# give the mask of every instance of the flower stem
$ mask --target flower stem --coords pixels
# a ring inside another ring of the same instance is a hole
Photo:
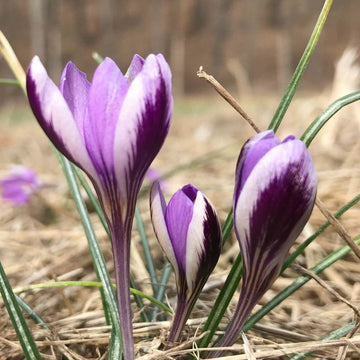
[[[174,344],[180,340],[180,336],[188,318],[194,303],[195,299],[191,301],[187,300],[185,294],[179,294],[177,306],[168,339],[168,344],[165,349],[171,348]]]
[[[231,346],[236,340],[245,322],[249,316],[255,303],[246,289],[242,288],[241,292],[237,307],[229,324],[224,335],[216,345],[218,347],[224,347]],[[212,358],[217,358],[222,356],[225,350],[220,350],[213,352],[208,355]]]
[[[130,245],[131,227],[124,229],[120,224],[120,222],[117,221],[112,223],[111,230],[110,228],[114,260],[114,266],[116,282],[116,289],[119,312],[121,332],[122,336],[124,360],[134,360],[133,332],[132,321],[132,316],[130,294],[130,282],[129,278],[130,272],[129,264],[130,254]]]

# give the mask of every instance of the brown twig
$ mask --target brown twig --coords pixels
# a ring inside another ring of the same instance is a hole
[[[200,66],[199,71],[198,69],[197,75],[199,78],[203,78],[212,85],[217,92],[244,118],[249,124],[257,133],[261,132],[261,131],[256,125],[254,122],[247,114],[242,108],[240,105],[228,91],[211,75],[208,74],[204,71],[202,66]]]
[[[303,267],[297,264],[294,264],[294,268],[307,275],[313,279],[330,293],[334,296],[340,301],[344,303],[348,306],[353,310],[355,314],[357,319],[360,319],[360,312],[358,308],[349,301],[346,299],[335,290],[327,284],[327,283],[314,273]]]
[[[356,319],[356,326],[347,334],[346,338],[349,339],[356,333],[360,326],[360,313],[358,308],[349,301],[342,296],[335,290],[332,288],[324,281],[318,276],[312,272],[301,266],[295,263],[294,268],[314,279],[317,283],[338,299],[340,301],[344,303],[348,306],[354,311]],[[338,352],[336,360],[341,360],[345,359],[349,345],[348,343],[341,347]]]
[[[329,212],[325,206],[317,196],[315,203],[316,205],[325,217],[330,223],[338,234],[346,243],[355,254],[356,255],[359,260],[360,258],[360,249],[354,242],[352,238],[338,219],[337,219]]]

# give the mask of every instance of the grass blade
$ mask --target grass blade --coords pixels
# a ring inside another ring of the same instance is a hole
[[[198,347],[203,348],[208,346],[226,310],[237,287],[241,279],[242,273],[242,268],[241,255],[239,254],[235,261],[227,278],[224,285],[221,290],[212,309],[206,322],[201,332],[209,332],[197,343]],[[233,209],[231,209],[226,219],[222,229],[223,245],[226,241],[233,227]]]
[[[20,84],[18,80],[14,79],[10,79],[0,78],[0,85],[4,85],[19,86],[20,88]]]
[[[40,354],[35,344],[34,340],[26,323],[22,313],[18,305],[17,300],[9,282],[6,275],[1,262],[0,263],[0,291],[6,307],[12,322],[14,328],[17,334],[25,356],[27,360],[41,360]]]
[[[80,170],[78,168],[74,167],[74,171],[81,185],[84,189],[91,203],[94,207],[95,211],[99,218],[106,232],[110,239],[110,234],[108,226],[103,212],[97,199],[95,195],[84,176]]]
[[[103,286],[102,282],[86,281],[53,281],[49,282],[42,283],[29,285],[24,287],[14,289],[13,291],[15,294],[37,289],[43,289],[63,287],[77,286],[86,287],[93,287],[102,288]],[[171,309],[164,304],[159,301],[155,298],[144,293],[136,289],[130,288],[130,292],[148,300],[163,310],[171,314],[172,314]],[[112,284],[112,287],[115,288],[115,284]],[[40,317],[41,323],[43,323],[43,321]]]
[[[298,86],[310,60],[310,59],[319,39],[321,32],[331,7],[333,0],[325,0],[323,7],[308,43],[290,82],[280,103],[268,128],[276,132],[281,123],[284,116],[290,104]]]
[[[282,291],[266,304],[258,311],[250,317],[243,327],[243,331],[246,332],[264,316],[268,313],[283,301],[311,279],[312,278],[306,275],[301,275],[303,276],[298,277],[294,282]],[[313,273],[318,274],[349,253],[351,249],[346,245],[344,245],[337,250],[333,252],[326,257],[316,265],[310,269]],[[354,240],[357,245],[360,245],[360,234]]]
[[[42,328],[49,330],[50,330],[43,319],[27,304],[24,300],[17,295],[16,294],[16,290],[13,290],[16,300],[18,304],[23,310],[36,324],[40,324]]]
[[[309,246],[311,242],[317,238],[330,224],[327,220],[323,225],[321,225],[315,233],[309,237],[300,245],[298,247],[291,255],[290,254],[284,263],[284,264],[281,271],[282,272],[288,267],[289,267],[292,262],[305,250],[307,246]],[[340,218],[343,214],[357,203],[360,201],[360,194],[358,194],[349,202],[337,211],[334,215],[336,219]]]
[[[94,207],[95,211],[97,214],[106,232],[110,239],[110,235],[108,226],[103,212],[95,195],[84,176],[81,171],[77,167],[73,167],[75,173],[80,183],[84,189],[88,196],[90,201]],[[144,305],[141,298],[137,294],[133,294],[136,303],[140,309],[144,309]],[[137,289],[137,286],[135,280],[130,273],[130,282],[132,288]],[[144,322],[148,321],[147,317],[142,311],[141,316]]]
[[[202,332],[209,331],[203,338],[199,340],[197,344],[199,348],[204,348],[208,346],[227,308],[240,281],[242,274],[242,265],[240,253],[235,261],[227,278],[218,296],[214,305],[202,330]]]
[[[307,148],[321,129],[331,117],[343,107],[352,103],[356,101],[360,100],[360,91],[356,91],[340,98],[335,101],[329,106],[321,113],[320,113],[306,130],[300,139],[306,144]]]
[[[163,267],[162,276],[161,274],[160,282],[158,287],[158,291],[156,295],[156,299],[162,303],[163,303],[167,287],[168,282],[170,278],[172,272],[172,268],[170,263],[167,260]],[[151,314],[151,320],[155,319],[158,313],[158,308],[155,308]]]
[[[241,259],[240,254],[235,261],[224,285],[221,290],[209,316],[203,328],[202,332],[209,331],[207,335],[199,341],[198,346],[201,347],[206,347],[210,342],[212,337],[216,330],[239,283],[242,275],[241,268]],[[312,235],[307,239],[288,257],[283,266],[282,272],[304,251],[306,247],[326,229],[331,224],[327,221]],[[335,218],[339,218],[348,210],[360,201],[360,193],[334,214]],[[223,235],[225,240],[230,231],[225,231],[230,224],[229,215],[223,228]]]
[[[159,290],[158,285],[158,279],[156,273],[155,267],[151,253],[149,244],[144,227],[144,226],[138,206],[136,206],[135,211],[135,218],[137,226],[138,231],[140,236],[142,246],[144,253],[147,268],[151,282],[153,292],[153,296],[156,297]]]
[[[356,326],[356,322],[354,321],[350,323],[320,338],[320,340],[331,340],[338,339],[346,335]],[[305,352],[291,356],[288,360],[301,360],[314,353],[314,351],[307,351],[309,352]]]
[[[233,208],[232,208],[229,213],[226,219],[222,229],[222,237],[223,239],[222,246],[224,245],[233,227]]]
[[[115,295],[105,261],[92,226],[85,204],[81,196],[80,190],[76,180],[72,164],[64,157],[60,153],[56,151],[60,165],[61,165],[67,180],[71,193],[73,197],[89,244],[89,248],[97,278],[103,284],[102,297],[104,301],[104,311],[111,320],[111,323],[115,332],[115,341],[120,341],[121,337],[120,324],[116,298]],[[117,353],[118,359],[121,357],[119,353]],[[118,350],[122,348],[117,345]],[[110,353],[114,354],[111,348]],[[112,358],[115,360],[116,357]]]
[[[147,313],[144,310],[145,306],[143,302],[141,297],[138,294],[134,293],[133,292],[135,302],[137,305],[139,309],[141,309],[140,315],[142,319],[144,322],[148,322],[149,320]],[[131,288],[137,290],[136,285],[134,278],[133,278],[130,273],[130,286],[131,286],[130,291],[131,293]]]

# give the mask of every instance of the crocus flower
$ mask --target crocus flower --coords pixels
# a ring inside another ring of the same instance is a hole
[[[3,200],[11,202],[17,205],[22,205],[28,202],[33,194],[35,192],[39,189],[40,185],[40,181],[37,175],[34,171],[29,168],[22,166],[18,165],[14,165],[10,174],[0,180],[0,186],[2,189],[1,195]]]
[[[162,146],[169,129],[173,105],[171,91],[171,73],[163,55],[148,55],[145,60],[139,56],[135,55],[125,77],[112,59],[107,58],[97,67],[91,83],[86,79],[86,75],[71,62],[67,64],[62,74],[59,89],[51,80],[38,57],[34,57],[27,72],[27,92],[31,107],[41,127],[57,149],[71,161],[85,171],[93,183],[110,229],[115,266],[116,283],[125,360],[129,360],[134,358],[129,281],[130,237],[137,196],[147,170]]]
[[[290,248],[302,230],[310,216],[315,200],[317,185],[317,177],[311,157],[304,143],[293,136],[289,136],[281,142],[274,135],[273,131],[266,131],[256,135],[248,140],[243,147],[238,160],[236,170],[236,179],[234,193],[234,226],[236,235],[239,242],[243,264],[243,282],[237,309],[225,333],[218,346],[229,346],[235,341],[254,306],[273,283],[279,274],[282,266]],[[220,356],[218,352],[212,356]]]
[[[156,181],[158,181],[160,185],[163,190],[167,188],[168,186],[168,185],[167,181],[163,178],[161,173],[157,170],[151,167],[150,167],[147,172],[146,174],[146,178],[152,183]]]
[[[211,272],[214,268],[220,255],[222,239],[221,232],[215,209],[206,197],[200,191],[190,184],[185,186],[174,194],[167,206],[159,183],[155,183],[152,187],[150,197],[150,204],[152,223],[158,240],[174,269],[177,287],[178,302],[171,330],[168,338],[169,344],[178,341],[181,332],[197,299]]]

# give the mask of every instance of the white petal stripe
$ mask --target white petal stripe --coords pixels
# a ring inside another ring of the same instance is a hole
[[[199,190],[194,203],[193,217],[190,223],[187,236],[186,253],[186,278],[188,287],[188,291],[192,291],[193,287],[194,287],[199,268],[201,264],[202,256],[206,250],[204,247],[204,224],[206,211],[206,203],[202,194]]]

